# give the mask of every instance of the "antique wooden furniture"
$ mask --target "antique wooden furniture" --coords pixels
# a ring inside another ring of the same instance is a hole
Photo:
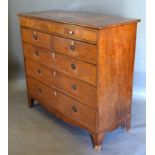
[[[23,13],[19,13],[25,64],[25,70],[27,85],[28,103],[30,107],[33,105],[34,100],[38,100],[42,106],[59,118],[67,122],[81,127],[88,130],[92,138],[94,147],[98,149],[101,148],[101,144],[105,133],[114,129],[120,126],[127,130],[130,128],[131,114],[132,88],[135,50],[136,36],[137,19],[131,19],[119,17],[107,16],[91,13],[67,11],[58,11],[54,11]]]

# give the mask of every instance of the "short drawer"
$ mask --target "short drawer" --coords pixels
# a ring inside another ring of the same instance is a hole
[[[52,81],[53,77],[53,71],[52,73],[51,69],[46,68],[39,64],[34,62],[35,61],[32,61],[28,59],[26,59],[25,62],[26,75],[27,75],[36,79],[37,80],[42,82],[48,85],[50,85],[53,80]]]
[[[24,28],[23,27],[21,31],[22,33],[22,40],[25,42],[38,46],[48,49],[51,49],[51,35],[44,33],[33,30],[28,29]]]
[[[75,77],[81,80],[96,86],[96,66],[93,65],[85,62],[79,61],[57,53],[54,53],[53,64],[53,68],[70,76]]]
[[[95,64],[96,64],[97,54],[97,46],[93,44],[83,42],[74,40],[73,39],[69,39],[57,36],[53,36],[52,39],[52,47],[54,51],[70,56],[74,58],[88,62]]]
[[[90,108],[63,94],[40,83],[29,77],[27,77],[28,89],[28,93],[30,94],[36,99],[42,102],[43,105],[46,104],[56,109],[60,112],[64,114],[66,116],[78,122],[82,125],[86,127],[92,131],[96,131],[96,127],[95,129],[96,123],[96,110]]]
[[[25,65],[26,63],[26,75],[30,76],[39,81],[57,89],[58,89],[64,93],[78,100],[91,107],[96,108],[97,97],[96,93],[97,93],[96,87],[94,87],[86,83],[66,75],[55,70],[49,69],[46,68],[39,64],[29,60],[26,60]]]
[[[52,62],[53,58],[52,56],[52,52],[45,49],[41,48],[25,43],[23,43],[24,55],[24,57],[30,59],[43,65],[48,67],[51,66],[52,66]]]
[[[96,43],[97,41],[97,30],[95,29],[87,28],[79,26],[75,26],[75,25],[60,23],[51,21],[48,21],[37,19],[25,17],[20,16],[20,22],[21,26],[32,28],[39,30],[45,31],[46,32],[50,32],[62,35],[70,38],[74,38],[76,39],[88,41]]]

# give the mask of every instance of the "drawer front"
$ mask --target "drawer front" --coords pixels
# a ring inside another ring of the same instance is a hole
[[[37,80],[38,80],[48,85],[50,85],[53,80],[53,74],[51,70],[44,67],[41,67],[43,66],[39,64],[32,61],[28,59],[26,59],[25,62],[26,71],[26,75],[30,76],[36,79]]]
[[[62,53],[66,55],[70,56],[74,58],[88,62],[95,64],[96,64],[97,54],[97,47],[96,45],[83,42],[77,41],[70,39],[65,38],[57,36],[53,36],[52,38],[52,42],[53,50],[57,52]]]
[[[58,92],[57,92],[56,96],[56,101],[59,105],[59,111],[62,112],[62,113],[70,118],[72,118],[83,125],[84,126],[85,126],[91,130],[91,131],[95,131],[96,123],[96,112],[95,110],[88,107],[80,103],[73,99],[62,94]]]
[[[84,40],[96,43],[97,39],[97,30],[93,29],[87,28],[82,27],[68,24],[64,24],[56,22],[52,22],[36,19],[25,17],[20,17],[20,22],[21,26],[23,26],[40,30],[50,32],[55,33],[66,36],[66,37],[80,39],[80,40]]]
[[[70,76],[76,77],[77,78],[81,80],[96,86],[96,66],[95,66],[91,64],[80,61],[73,59],[70,58],[66,56],[64,56],[60,54],[54,53],[53,64],[53,68],[61,72],[68,74]]]
[[[40,100],[42,103],[43,104],[47,104],[52,107],[53,107],[68,117],[78,122],[84,126],[88,128],[93,131],[97,130],[96,129],[95,127],[96,123],[96,111],[92,109],[87,107],[88,106],[83,105],[75,100],[59,92],[47,87],[40,83],[36,81],[31,78],[27,77],[28,87],[28,93],[29,93],[36,99]]]
[[[22,40],[25,42],[38,46],[48,49],[51,49],[51,35],[44,33],[33,30],[28,29],[24,28],[23,27],[21,31],[22,33]]]
[[[42,102],[42,104],[46,104],[54,108],[58,108],[58,105],[56,105],[56,101],[54,105],[53,100],[55,100],[55,90],[45,86],[42,84],[29,77],[27,77],[27,83],[28,93],[34,97],[36,99]]]
[[[52,52],[41,48],[39,48],[35,46],[25,43],[23,43],[24,55],[24,57],[30,59],[43,65],[48,67],[51,66],[52,66],[53,60],[52,56]]]
[[[26,60],[26,74],[46,84],[56,88],[60,90],[66,94],[73,97],[87,105],[91,107],[96,108],[96,103],[97,101],[96,96],[97,98],[96,92],[96,88],[92,86],[74,78],[72,78],[57,71],[50,69],[48,69],[32,61],[28,60]]]

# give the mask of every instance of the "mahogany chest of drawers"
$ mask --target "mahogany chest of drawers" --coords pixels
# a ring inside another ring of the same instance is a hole
[[[114,129],[120,126],[126,130],[130,128],[132,89],[134,63],[136,36],[137,19],[131,19],[119,17],[107,16],[91,13],[67,11],[58,11],[51,11],[24,13],[19,14],[24,57],[28,99],[28,105],[32,107],[35,100],[39,101],[41,105],[56,116],[64,121],[86,129],[90,134],[92,138],[94,147],[97,149],[101,148],[102,141],[105,133]]]

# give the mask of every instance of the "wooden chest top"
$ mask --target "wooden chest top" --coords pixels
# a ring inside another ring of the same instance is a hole
[[[37,12],[21,13],[18,15],[22,16],[31,17],[44,20],[51,21],[56,21],[56,22],[72,24],[76,25],[81,26],[98,29],[101,29],[106,27],[130,23],[135,22],[141,21],[139,19],[135,19],[120,17],[116,16],[102,15],[104,14],[86,12],[72,11],[53,10],[51,11],[43,11]]]

